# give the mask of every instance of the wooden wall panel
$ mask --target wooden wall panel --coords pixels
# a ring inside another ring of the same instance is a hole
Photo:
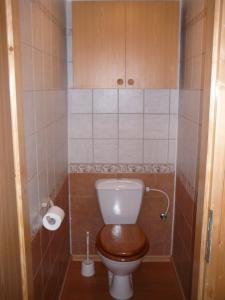
[[[4,0],[0,0],[0,141],[1,145],[0,150],[0,239],[1,243],[0,260],[0,275],[1,279],[0,284],[0,299],[22,299],[22,286],[20,260],[20,251],[18,225],[15,183],[15,174],[13,156],[12,131],[11,120],[9,86],[9,79],[7,42],[6,27],[6,9]]]
[[[75,63],[74,66],[74,87],[81,88],[88,88],[93,87],[98,88],[109,87],[116,88],[118,85],[116,80],[121,79],[125,82],[125,8],[123,3],[100,2],[90,2],[84,3],[80,2],[78,3],[73,3],[73,59]]]
[[[225,4],[223,0],[214,1],[215,5],[215,10],[210,12],[214,18],[213,35],[213,48],[211,68],[210,89],[209,118],[207,146],[206,175],[204,185],[204,204],[203,209],[199,210],[199,215],[202,213],[199,218],[203,225],[201,240],[197,240],[196,244],[201,242],[200,264],[198,296],[198,299],[212,299],[223,300],[225,293],[224,279],[225,277],[224,265],[225,255],[225,239],[224,235],[225,227],[224,217],[225,213],[225,136],[225,72],[224,56],[225,34],[224,26],[225,22]],[[205,263],[206,236],[208,220],[208,209],[213,210],[212,245],[209,263]]]
[[[26,172],[24,149],[23,108],[21,94],[21,77],[20,54],[19,11],[19,0],[0,0],[0,139],[1,143],[0,154],[0,204],[1,208],[0,213],[0,236],[1,242],[0,261],[1,265],[0,274],[1,278],[0,285],[0,299],[14,299],[33,300],[33,287],[31,273],[31,261],[30,236],[28,216],[28,209],[25,186]]]

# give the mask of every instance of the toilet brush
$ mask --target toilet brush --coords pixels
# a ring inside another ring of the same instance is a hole
[[[86,232],[86,260],[85,258],[82,262],[81,271],[82,276],[89,277],[94,275],[95,273],[94,261],[91,258],[90,260],[89,249],[89,242],[90,238],[89,236],[89,232]]]

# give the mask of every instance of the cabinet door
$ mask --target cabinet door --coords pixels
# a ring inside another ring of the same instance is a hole
[[[124,3],[116,2],[117,3],[109,2],[73,2],[73,50],[74,72],[74,87],[81,88],[110,88],[123,87],[125,84],[125,7]]]
[[[158,2],[129,2],[126,6],[126,75],[127,87],[150,88],[175,88],[177,85],[178,47],[179,15],[179,6],[178,2],[170,2],[166,1]]]

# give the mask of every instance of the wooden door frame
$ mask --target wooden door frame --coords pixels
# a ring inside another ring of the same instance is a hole
[[[216,85],[218,73],[218,66],[220,39],[220,29],[221,25],[220,20],[220,14],[223,0],[206,0],[207,11],[206,22],[206,41],[206,52],[204,76],[202,118],[202,126],[200,152],[199,184],[198,191],[195,240],[194,259],[192,285],[192,300],[207,300],[206,295],[207,289],[210,287],[206,284],[207,276],[207,269],[210,264],[206,264],[205,259],[208,221],[209,209],[215,205],[216,201],[219,196],[221,201],[222,194],[218,195],[218,182],[222,182],[223,178],[222,171],[218,172],[221,168],[221,163],[225,170],[225,163],[223,160],[219,161],[218,157],[221,153],[221,144],[219,145],[216,141],[216,133],[219,129],[217,122],[218,121],[217,108],[218,102]],[[214,221],[213,232],[215,233],[218,225]],[[222,145],[224,151],[225,149],[225,145]]]
[[[19,5],[19,0],[5,0],[6,30],[8,54],[7,61],[8,59],[9,81],[9,86],[11,118],[14,166],[15,174],[16,202],[17,207],[19,240],[20,248],[20,263],[21,267],[22,289],[23,300],[33,299],[32,263],[31,254],[31,237],[29,228],[28,205],[26,194],[26,173],[24,132],[23,105],[21,75],[22,77],[21,64],[20,40]]]

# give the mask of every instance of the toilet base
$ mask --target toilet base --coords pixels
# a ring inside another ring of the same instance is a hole
[[[110,273],[112,274],[109,274],[109,290],[110,294],[114,299],[121,300],[125,300],[131,298],[133,295],[133,291],[132,274],[124,275],[116,275],[111,272]]]
[[[139,259],[134,261],[124,262],[115,261],[103,256],[99,251],[98,254],[99,255],[102,262],[104,264],[108,271],[108,276],[109,292],[111,296],[115,299],[120,300],[124,300],[128,299],[132,297],[134,292],[133,290],[132,273],[135,270],[140,266],[142,259],[142,258]]]

